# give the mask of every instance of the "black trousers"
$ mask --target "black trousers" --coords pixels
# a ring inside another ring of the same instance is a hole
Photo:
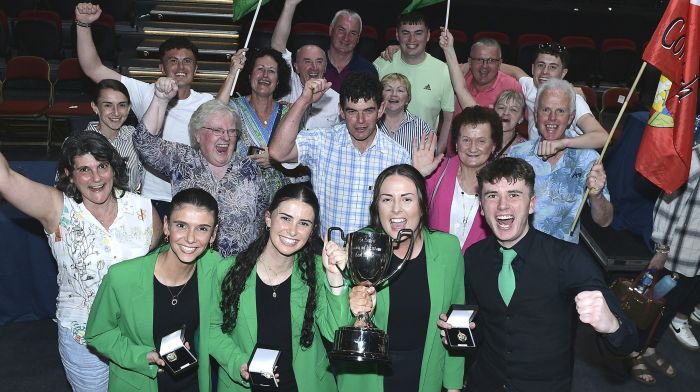
[[[688,277],[680,275],[677,285],[666,296],[666,306],[662,317],[654,333],[650,342],[649,347],[655,348],[668,328],[669,325],[677,313],[688,315],[692,312],[695,306],[700,303],[700,276]],[[665,268],[660,276],[664,276],[673,273]],[[644,343],[642,337],[647,335],[640,335],[640,344]]]

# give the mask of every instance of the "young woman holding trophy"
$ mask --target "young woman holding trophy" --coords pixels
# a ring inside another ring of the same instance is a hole
[[[387,331],[389,341],[387,354],[391,365],[374,362],[338,362],[338,384],[341,391],[438,391],[445,387],[449,392],[461,390],[463,383],[464,358],[460,356],[449,356],[441,341],[437,321],[440,314],[446,312],[452,304],[464,304],[464,265],[458,240],[454,235],[428,230],[427,198],[424,180],[420,173],[411,166],[403,164],[389,167],[380,174],[375,182],[373,200],[370,206],[370,227],[377,232],[383,232],[399,242],[393,249],[388,270],[401,269],[387,284],[379,284],[376,288],[376,307],[373,319],[379,329]],[[350,295],[350,303],[360,303],[370,299],[375,289],[359,285],[354,287]],[[408,229],[413,230],[413,242],[403,234]],[[352,248],[348,269],[355,269]],[[404,258],[409,259],[401,266]]]
[[[221,289],[217,291],[217,309],[212,319],[211,353],[220,365],[218,391],[243,391],[256,388],[254,371],[249,368],[249,358],[252,362],[258,349],[262,347],[279,352],[274,372],[279,391],[338,391],[320,335],[332,340],[334,331],[351,315],[347,292],[338,268],[345,268],[346,252],[330,241],[325,244],[322,258],[313,255],[310,237],[317,229],[319,214],[318,200],[312,190],[302,184],[290,184],[280,188],[274,196],[265,217],[265,228],[260,236],[235,258],[227,259],[217,267],[217,276]],[[371,309],[371,299],[359,300],[351,308],[357,312]],[[338,322],[333,316],[331,308],[338,309]],[[262,374],[271,378],[272,374]]]

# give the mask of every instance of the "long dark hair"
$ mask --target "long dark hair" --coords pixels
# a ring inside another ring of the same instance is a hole
[[[234,264],[228,271],[221,284],[222,296],[220,306],[223,316],[222,332],[227,333],[232,332],[236,326],[241,294],[245,288],[245,284],[260,256],[264,250],[270,238],[269,230],[261,230],[261,234],[243,251],[237,256]],[[310,238],[297,254],[296,258],[303,282],[308,286],[309,290],[307,298],[300,340],[300,345],[305,348],[310,347],[313,342],[314,334],[313,328],[316,305],[316,293],[317,281],[315,259]],[[298,200],[311,206],[314,212],[314,229],[317,225],[319,218],[319,203],[317,197],[311,189],[301,184],[290,184],[280,188],[275,194],[267,211],[271,212],[277,209],[282,202],[289,200]]]
[[[77,188],[71,181],[72,174],[75,169],[74,164],[74,159],[79,156],[87,154],[91,154],[97,161],[106,162],[110,165],[113,171],[113,185],[112,192],[113,196],[117,197],[115,189],[124,191],[128,189],[128,178],[125,160],[102,134],[95,132],[81,132],[75,136],[68,137],[64,142],[57,166],[58,180],[55,187],[60,190],[78,203],[82,203],[82,195]]]
[[[415,184],[417,191],[418,200],[421,212],[421,216],[418,229],[428,228],[427,220],[428,215],[427,193],[424,178],[413,166],[406,164],[399,164],[388,167],[380,173],[375,182],[373,190],[373,198],[369,208],[370,210],[370,226],[376,230],[380,231],[384,231],[380,220],[378,208],[378,203],[380,195],[380,189],[384,181],[391,175],[399,175],[407,178]]]

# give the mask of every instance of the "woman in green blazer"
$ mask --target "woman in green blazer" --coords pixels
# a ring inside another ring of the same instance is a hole
[[[190,188],[177,193],[172,199],[170,212],[164,220],[164,231],[167,243],[148,255],[113,265],[101,284],[92,307],[87,324],[86,339],[88,344],[109,360],[109,390],[116,391],[207,391],[211,390],[209,358],[209,319],[215,304],[212,300],[214,269],[222,259],[218,252],[211,249],[217,229],[218,206],[216,200],[208,193],[200,189]],[[164,369],[166,358],[161,358],[158,351],[162,337],[181,329],[185,325],[186,344],[197,358],[198,364],[176,376]]]
[[[249,247],[234,259],[228,259],[217,267],[217,278],[221,285],[216,294],[220,308],[213,311],[210,352],[221,366],[219,373],[219,391],[244,391],[250,388],[247,363],[256,345],[273,346],[281,351],[277,366],[280,391],[328,392],[337,390],[336,383],[329,367],[329,363],[320,335],[332,340],[335,330],[342,324],[333,317],[332,307],[339,309],[334,315],[345,321],[350,315],[347,293],[337,266],[343,269],[347,254],[339,248],[329,252],[327,244],[322,257],[314,257],[309,239],[317,229],[319,207],[317,198],[311,189],[300,184],[291,184],[283,187],[275,194],[265,215],[266,229]],[[371,309],[371,304],[367,300],[364,305]]]
[[[395,239],[401,229],[414,229],[414,247],[410,249],[408,240],[404,240],[395,248],[391,268],[395,267],[410,250],[411,255],[400,273],[384,285],[377,288],[374,321],[377,326],[388,333],[388,353],[392,366],[348,362],[340,363],[338,369],[338,384],[341,391],[414,391],[437,392],[444,388],[449,391],[460,391],[463,385],[464,356],[451,356],[442,343],[437,323],[440,313],[446,313],[451,304],[464,304],[464,264],[458,239],[451,234],[427,230],[427,198],[423,177],[410,165],[394,165],[384,170],[378,177],[374,186],[374,196],[370,208],[370,224],[376,231],[384,231]],[[356,285],[351,294],[350,302],[373,295],[374,289]]]

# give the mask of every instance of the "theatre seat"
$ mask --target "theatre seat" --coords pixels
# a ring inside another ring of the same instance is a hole
[[[584,94],[586,102],[588,105],[593,115],[596,116],[599,112],[597,98],[597,94],[595,90],[588,86],[579,84],[574,86],[581,89]]]
[[[623,104],[625,98],[629,93],[629,88],[621,87],[612,87],[603,92],[601,110],[599,114],[599,121],[608,132],[612,131],[612,127],[617,116]],[[639,102],[639,94],[636,90],[632,96],[619,123],[613,139],[618,139],[621,135],[620,128],[622,125],[626,115],[637,110]]]
[[[268,20],[258,20],[255,25],[250,40],[248,48],[267,48],[271,47],[271,40],[274,29],[276,25],[276,21]],[[246,35],[250,30],[250,25],[246,25],[241,32]],[[246,41],[241,41],[241,46],[244,42]]]
[[[94,91],[95,85],[83,72],[77,58],[63,60],[59,66],[57,79],[53,87],[53,92],[52,103],[46,112],[49,121],[48,125],[47,142],[47,146],[51,145],[53,127],[56,120],[66,120],[71,118],[89,116],[95,114],[90,106],[91,94]]]
[[[63,56],[61,51],[62,47],[61,24],[60,16],[56,13],[52,11],[42,10],[27,10],[21,12],[15,21],[14,32],[18,55],[29,56],[37,56],[46,59],[61,59]]]
[[[453,36],[454,40],[454,47],[459,63],[466,62],[469,55],[468,42],[468,38],[467,34],[459,30],[450,30],[450,32]],[[444,51],[439,45],[439,40],[441,33],[441,29],[436,29],[431,32],[430,40],[427,46],[427,50],[432,56],[441,60],[441,61],[445,61]]]
[[[98,20],[92,23],[91,28],[92,37],[99,56],[102,61],[105,65],[110,66],[115,63],[117,53],[116,44],[117,41],[115,29],[115,20],[108,14],[103,12]],[[71,27],[71,34],[74,51],[72,56],[77,57],[77,48],[76,31],[77,27],[74,23]]]
[[[596,69],[598,61],[598,52],[594,41],[591,37],[579,36],[564,36],[560,41],[567,49],[569,56],[568,73],[567,71],[566,79],[573,83],[585,83],[592,86],[595,82]]]
[[[553,40],[551,36],[545,34],[533,33],[527,33],[519,35],[517,42],[517,63],[519,67],[527,72],[531,69],[539,44],[553,42]]]
[[[329,47],[330,40],[329,35],[329,27],[327,24],[317,23],[297,23],[292,26],[290,41],[291,44],[289,49],[293,53],[302,46],[311,44],[316,45],[324,49]]]
[[[641,65],[641,59],[635,42],[629,39],[621,38],[609,38],[602,41],[601,47],[600,64],[601,81],[616,85],[630,86]]]
[[[379,48],[379,35],[377,31],[374,27],[368,25],[364,25],[362,31],[358,44],[356,48],[357,52],[364,57],[370,61],[373,61],[379,54],[383,48]]]

